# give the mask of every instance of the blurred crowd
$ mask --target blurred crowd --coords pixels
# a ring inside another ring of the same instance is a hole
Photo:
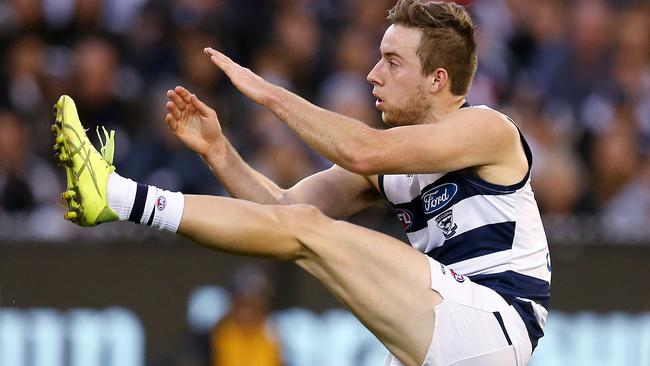
[[[386,24],[384,19],[394,0],[10,0],[0,2],[0,197],[0,239],[66,238],[79,232],[63,220],[58,198],[64,184],[64,174],[56,168],[51,149],[53,141],[49,127],[53,104],[62,93],[73,96],[83,121],[93,136],[98,124],[117,131],[115,164],[121,174],[139,181],[189,193],[226,194],[197,155],[182,146],[167,130],[164,120],[165,91],[177,85],[185,86],[217,110],[225,133],[251,165],[286,188],[305,176],[328,167],[330,163],[314,154],[268,111],[249,102],[236,91],[202,52],[207,45],[221,50],[245,66],[317,104],[381,128],[380,114],[375,110],[366,75],[379,57],[378,47]],[[650,3],[646,0],[465,0],[478,24],[479,69],[468,99],[471,104],[486,104],[509,114],[524,131],[535,153],[533,184],[540,207],[550,223],[580,225],[576,218],[587,217],[612,238],[650,237],[646,223],[650,221]],[[393,219],[384,210],[374,224]]]

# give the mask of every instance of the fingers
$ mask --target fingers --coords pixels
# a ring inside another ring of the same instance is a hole
[[[165,106],[168,112],[176,119],[180,119],[182,114],[181,111],[174,102],[170,101],[168,101]]]
[[[183,111],[185,111],[188,105],[194,107],[194,109],[198,111],[201,116],[206,117],[211,117],[216,114],[213,109],[208,106],[200,100],[198,98],[195,94],[190,93],[188,90],[181,86],[177,86],[174,90],[168,90],[167,95],[170,100],[166,103],[165,107],[171,116],[180,121]]]
[[[190,102],[199,113],[203,116],[210,116],[210,115],[215,112],[208,106],[200,100],[198,98],[195,94],[191,94],[190,97]]]
[[[165,120],[167,124],[172,131],[176,131],[176,130],[178,127],[178,120],[171,115],[173,114],[168,113],[165,118]]]
[[[241,66],[222,53],[207,46],[203,51],[211,57],[211,61],[223,71],[237,89],[256,103],[264,105],[267,99],[269,83],[249,69]]]
[[[181,95],[180,95],[173,90],[168,90],[166,94],[169,99],[175,106],[177,108],[180,110],[184,110],[186,107],[186,102],[182,99]]]
[[[232,60],[228,57],[222,53],[210,47],[206,47],[205,49],[204,47],[204,52],[214,58],[225,63],[226,62],[232,62]]]
[[[237,64],[228,57],[222,53],[209,47],[204,48],[204,52],[210,56],[212,62],[220,68],[229,76],[233,66]]]
[[[181,86],[176,86],[174,90],[177,95],[179,95],[186,104],[190,104],[191,102],[191,94],[188,90]]]

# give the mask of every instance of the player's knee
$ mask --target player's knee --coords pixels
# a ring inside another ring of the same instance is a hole
[[[300,252],[304,252],[305,246],[309,246],[314,241],[313,238],[318,236],[321,231],[326,230],[327,224],[333,220],[326,216],[315,206],[304,204],[293,204],[295,205],[278,206],[278,218],[294,237],[300,245]]]
[[[313,225],[317,224],[318,221],[323,219],[325,216],[317,207],[305,204],[292,204],[294,205],[278,206],[278,214],[281,222],[287,227],[298,232],[308,229]]]
[[[307,204],[296,204],[291,206],[300,217],[304,218],[301,220],[308,222],[320,219],[325,216],[320,209],[315,206]]]

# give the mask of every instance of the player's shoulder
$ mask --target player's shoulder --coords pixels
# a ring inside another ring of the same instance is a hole
[[[518,135],[518,129],[509,117],[503,113],[485,105],[476,105],[462,108],[455,112],[451,116],[455,123],[458,123],[469,129],[478,133],[488,133],[493,136],[503,134],[504,137]]]
[[[469,120],[470,122],[486,124],[499,124],[509,121],[508,117],[504,114],[488,106],[484,105],[476,105],[474,106],[469,106],[462,108],[458,109],[454,114],[457,118],[461,118],[465,120]]]

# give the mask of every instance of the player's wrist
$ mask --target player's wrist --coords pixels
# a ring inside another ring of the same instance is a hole
[[[225,159],[227,155],[228,151],[228,143],[225,137],[212,143],[208,150],[204,153],[199,154],[204,160],[211,165],[217,165],[222,163]]]
[[[286,89],[276,85],[268,83],[266,90],[264,94],[264,98],[262,98],[262,105],[270,110],[275,111],[278,106],[282,104],[284,96],[283,97],[283,92],[286,92]]]

